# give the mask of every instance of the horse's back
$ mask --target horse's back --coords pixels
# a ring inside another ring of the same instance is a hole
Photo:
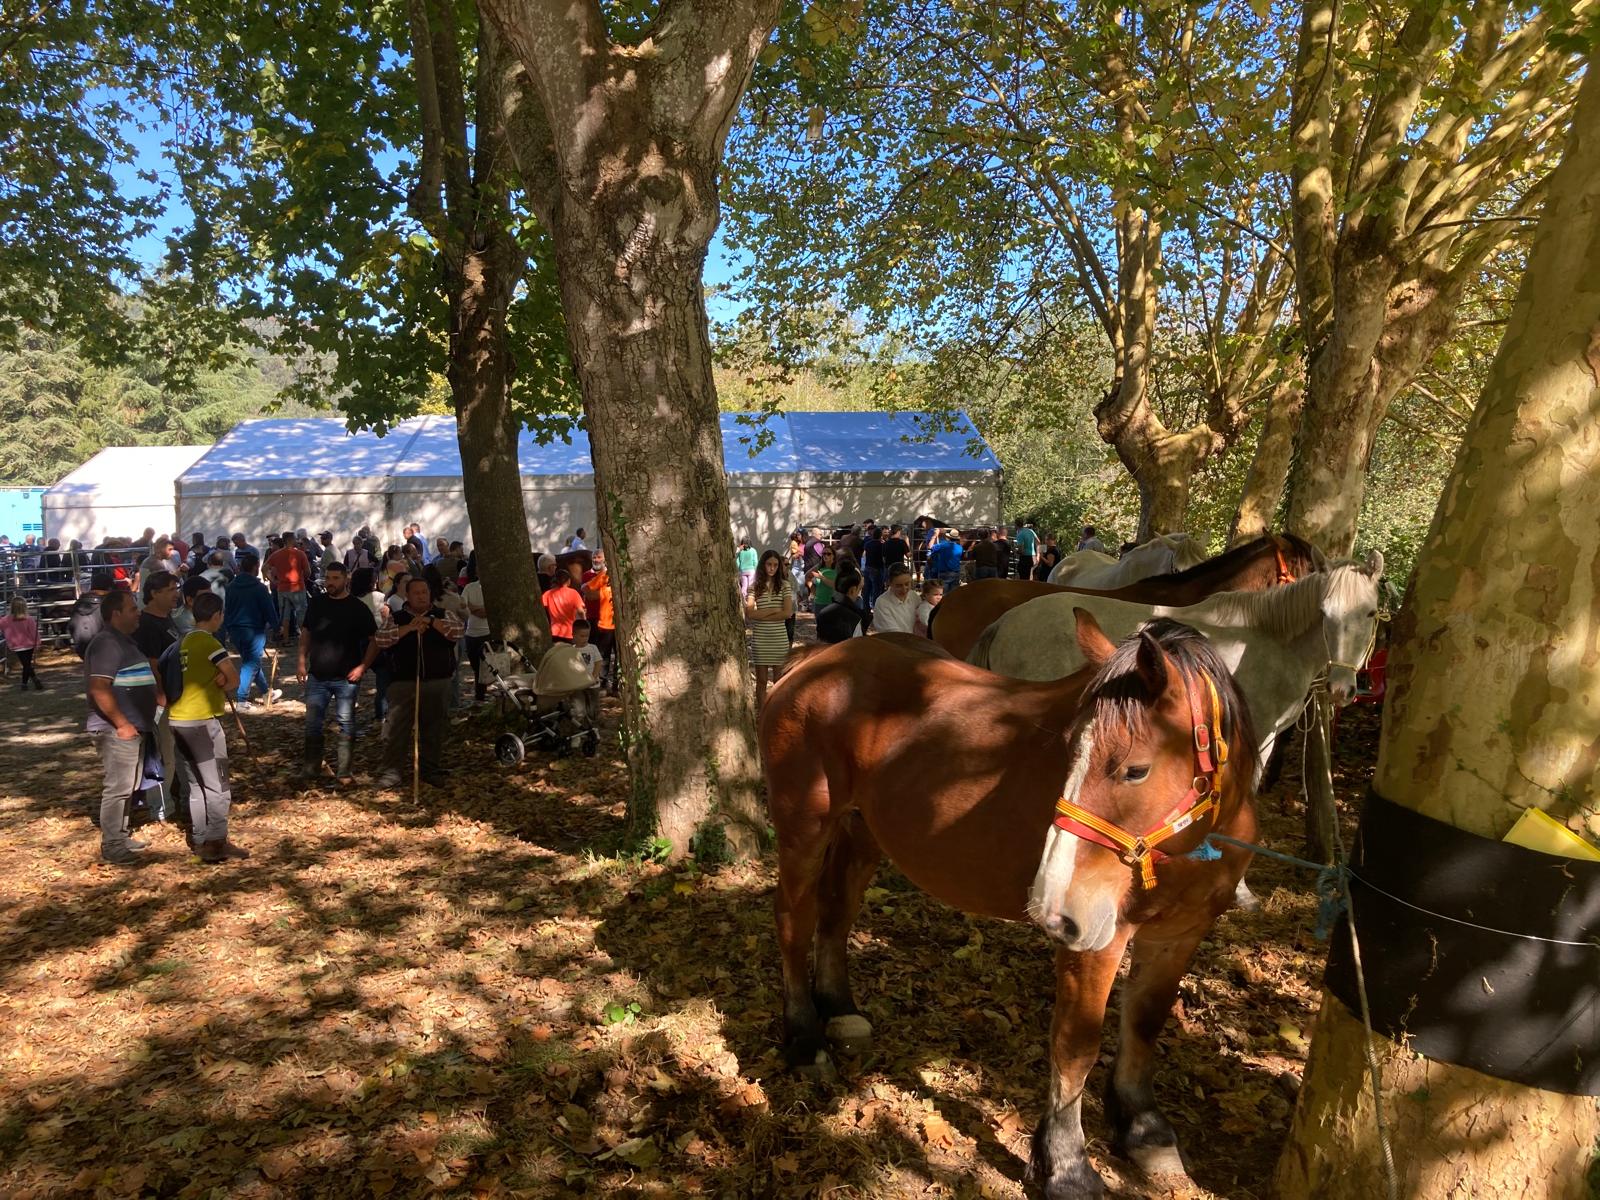
[[[1058,586],[1040,581],[1016,579],[987,579],[965,585],[948,594],[936,609],[930,628],[931,639],[954,657],[966,660],[983,631],[1008,610],[1040,596],[1055,594],[1061,590]]]
[[[1119,560],[1109,555],[1095,550],[1079,550],[1064,556],[1050,574],[1048,581],[1053,584],[1064,585],[1078,581],[1092,581],[1116,569]]]

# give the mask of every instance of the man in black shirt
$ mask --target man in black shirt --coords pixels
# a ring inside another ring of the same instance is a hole
[[[862,568],[866,583],[865,600],[869,607],[874,604],[884,589],[885,571],[883,535],[875,524],[869,522],[864,532]]]
[[[180,640],[181,636],[172,614],[182,604],[177,577],[164,570],[156,570],[147,577],[143,593],[144,604],[132,640],[149,661],[152,673],[160,680],[159,657],[168,646]],[[169,781],[169,794],[174,804],[173,823],[184,827],[188,826],[187,782],[177,770],[176,743],[164,705],[158,712],[155,732],[165,780]]]
[[[974,566],[973,579],[991,579],[997,577],[997,559],[995,547],[988,529],[978,531],[969,553]]]
[[[996,553],[996,563],[998,578],[1005,579],[1010,578],[1012,563],[1012,547],[1007,537],[1007,527],[1001,526],[995,532],[994,542]]]
[[[455,645],[464,627],[448,619],[444,610],[434,606],[427,580],[413,576],[407,584],[405,605],[394,615],[398,636],[392,648],[393,676],[388,692],[388,710],[385,717],[383,768],[376,782],[381,789],[400,786],[415,723],[422,780],[436,786],[443,782],[442,749],[456,667]]]
[[[349,575],[342,563],[330,557],[325,566],[324,591],[310,597],[299,645],[298,671],[304,684],[307,720],[303,756],[299,776],[303,784],[315,780],[321,769],[325,744],[324,726],[329,702],[334,704],[338,730],[334,775],[342,785],[352,781],[351,759],[355,729],[354,710],[360,680],[375,660],[378,650],[374,637],[377,627],[373,613],[365,601],[350,594]]]
[[[890,527],[889,534],[882,542],[882,554],[885,579],[889,569],[898,564],[903,563],[909,564],[910,546],[900,525],[896,524]]]

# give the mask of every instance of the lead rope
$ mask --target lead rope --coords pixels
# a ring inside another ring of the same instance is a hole
[[[1364,1052],[1388,1200],[1399,1200],[1399,1183],[1390,1132],[1384,1116],[1381,1086],[1381,1071],[1373,1044],[1375,1036],[1349,885],[1352,874],[1336,811],[1333,821],[1335,863],[1331,865],[1319,864],[1220,833],[1210,833],[1202,844],[1221,842],[1313,871],[1317,876],[1317,890],[1321,903],[1316,935],[1320,941],[1328,937],[1341,908],[1348,926],[1362,1024],[1365,1032]],[[1328,749],[1326,765],[1326,795],[1333,796],[1331,769],[1331,701],[1325,672],[1314,681],[1306,701],[1293,724],[1302,734],[1302,799],[1308,807],[1313,803],[1306,777],[1308,733],[1320,722]]]
[[[1331,823],[1334,834],[1335,865],[1343,885],[1344,909],[1351,944],[1352,960],[1364,1033],[1363,1045],[1373,1102],[1374,1122],[1378,1138],[1388,1200],[1399,1200],[1399,1185],[1390,1132],[1384,1117],[1380,1067],[1374,1045],[1375,1037],[1350,887],[1348,857],[1336,810]],[[1313,701],[1327,751],[1325,758],[1326,796],[1333,797],[1331,722],[1331,700],[1325,685],[1313,693]],[[1309,804],[1304,771],[1306,742],[1302,739],[1302,789]]]

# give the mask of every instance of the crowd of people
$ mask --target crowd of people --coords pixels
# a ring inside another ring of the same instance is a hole
[[[797,529],[788,539],[785,554],[771,548],[758,554],[747,537],[739,540],[736,552],[739,592],[752,627],[751,650],[758,707],[783,664],[796,637],[796,613],[814,613],[817,640],[830,644],[873,633],[899,632],[926,637],[932,611],[946,593],[968,582],[997,578],[1048,579],[1063,555],[1054,534],[1038,532],[1030,520],[1015,527],[991,526],[963,530],[926,520],[909,529],[869,520],[832,533],[822,529]],[[1085,525],[1074,549],[1105,551],[1094,526]]]
[[[249,857],[229,836],[228,718],[260,711],[280,700],[279,659],[288,655],[304,692],[305,726],[298,778],[353,783],[363,684],[371,677],[371,714],[383,740],[376,786],[398,787],[414,764],[425,783],[443,782],[443,745],[451,711],[486,701],[490,680],[485,666],[491,628],[475,554],[458,541],[426,538],[411,524],[387,546],[366,526],[341,543],[333,531],[289,530],[254,542],[242,531],[208,541],[203,533],[107,539],[91,550],[30,541],[27,570],[62,573],[68,581],[86,565],[89,587],[76,599],[68,623],[72,645],[84,662],[88,729],[102,762],[103,782],[98,814],[103,861],[136,866],[146,846],[134,834],[141,796],[155,792],[202,862],[221,863]],[[947,591],[974,579],[1047,576],[1060,557],[1054,536],[1037,534],[1032,525],[959,530],[930,521],[907,527],[866,521],[830,536],[822,530],[796,530],[784,552],[758,553],[747,538],[737,545],[738,586],[751,626],[757,697],[760,703],[795,641],[798,613],[814,613],[817,637],[828,644],[871,633],[927,634],[932,612]],[[542,601],[558,651],[573,657],[595,688],[617,693],[615,594],[602,550],[591,549],[579,528],[556,554],[540,554],[536,564]],[[14,662],[24,689],[44,690],[33,660],[41,642],[39,622],[19,593],[0,622],[9,673]],[[1080,545],[1099,546],[1093,528],[1086,528]],[[471,678],[470,698],[461,693],[462,668]]]
[[[365,526],[342,545],[333,532],[284,531],[255,543],[239,531],[210,542],[198,531],[187,539],[146,530],[140,539],[109,539],[89,552],[74,546],[67,572],[86,564],[89,584],[73,605],[69,626],[72,645],[84,663],[88,729],[102,762],[103,784],[97,816],[104,862],[137,866],[147,845],[133,835],[155,784],[158,802],[204,864],[249,857],[229,836],[228,732],[223,719],[258,712],[279,701],[279,658],[288,657],[303,688],[306,724],[298,777],[307,784],[328,773],[341,784],[352,784],[362,682],[371,676],[372,716],[383,740],[375,786],[398,787],[416,762],[422,782],[438,784],[444,780],[443,747],[451,711],[486,701],[490,682],[484,661],[491,628],[475,554],[449,538],[426,541],[414,523],[387,547]],[[536,564],[553,638],[582,663],[595,688],[616,691],[614,598],[602,551],[589,551],[579,529],[559,557],[543,554]],[[32,661],[40,642],[38,623],[19,594],[0,629],[27,687],[43,690]],[[471,678],[470,698],[458,686],[465,667]]]

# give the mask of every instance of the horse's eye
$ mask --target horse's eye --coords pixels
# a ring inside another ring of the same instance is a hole
[[[1124,769],[1124,782],[1137,783],[1143,782],[1148,777],[1150,770],[1150,765],[1130,765]]]

